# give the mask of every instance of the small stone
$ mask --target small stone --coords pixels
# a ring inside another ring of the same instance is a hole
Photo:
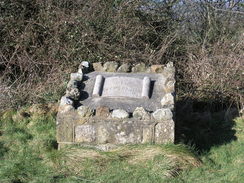
[[[59,114],[60,113],[64,113],[74,110],[74,107],[71,105],[60,105],[58,109]],[[58,121],[57,120],[57,122],[58,122]]]
[[[165,84],[165,87],[164,88],[166,93],[173,93],[175,89],[175,80],[173,79],[168,79]]]
[[[140,64],[136,64],[132,69],[132,72],[146,72],[146,67],[145,63],[138,63]]]
[[[169,121],[161,123],[158,123],[155,127],[155,143],[158,144],[163,144],[171,142],[172,144],[174,141],[174,124],[173,120],[169,120]]]
[[[73,100],[70,99],[65,96],[64,95],[61,99],[60,104],[58,110],[58,112],[63,113],[70,111],[74,109],[73,104]]]
[[[162,73],[163,73],[164,77],[172,79],[174,79],[175,75],[175,67],[174,67],[172,62],[169,62],[164,69]]]
[[[170,68],[174,67],[173,62],[170,62],[166,64],[166,67]]]
[[[167,106],[175,104],[174,103],[174,96],[170,93],[166,93],[168,94],[164,94],[166,95],[162,98],[161,103],[162,106]]]
[[[143,107],[137,107],[133,113],[133,117],[141,120],[149,120],[150,118],[150,114],[148,112],[147,113]]]
[[[80,125],[75,128],[75,140],[76,142],[85,143],[89,143],[94,142],[96,138],[96,134],[95,127],[91,125]]]
[[[118,63],[116,62],[106,62],[103,67],[105,72],[116,72],[116,71],[118,67]]]
[[[159,109],[157,110],[152,114],[155,120],[161,121],[168,120],[172,119],[173,115],[170,109]]]
[[[97,62],[92,64],[94,71],[103,71],[104,70],[101,62]]]
[[[81,73],[71,73],[70,78],[71,80],[78,81],[82,81],[83,77],[83,74]]]
[[[74,80],[70,80],[67,85],[67,89],[74,88],[78,88],[78,81]]]
[[[115,109],[117,110],[113,110],[112,114],[112,118],[124,119],[129,117],[129,115],[125,110],[119,109]]]
[[[82,61],[80,65],[79,66],[78,73],[87,73],[89,69],[89,62],[87,61]]]
[[[162,73],[164,69],[163,65],[152,65],[150,69],[151,69],[151,72],[156,73]]]
[[[60,105],[73,105],[73,100],[70,99],[65,96],[64,96],[61,98]]]
[[[109,113],[109,108],[104,106],[100,106],[102,107],[98,107],[96,110],[96,116],[99,117],[104,117],[105,118],[109,116],[110,112]]]
[[[87,106],[81,106],[77,108],[78,115],[80,115],[80,117],[91,117],[93,115],[94,111],[90,108]]]
[[[78,88],[70,88],[66,90],[66,96],[74,100],[78,100],[80,96],[80,92]]]
[[[124,64],[123,64],[118,68],[118,72],[130,72],[131,67],[130,64],[126,63]]]

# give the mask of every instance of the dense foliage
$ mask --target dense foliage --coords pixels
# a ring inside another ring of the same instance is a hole
[[[51,0],[47,1],[37,0],[2,0],[0,4],[0,70],[1,108],[7,105],[17,106],[29,103],[52,101],[60,98],[64,91],[67,74],[73,71],[82,60],[88,60],[92,62],[114,61],[135,63],[142,62],[149,64],[163,64],[173,60],[177,69],[177,94],[180,99],[189,98],[199,101],[230,103],[234,101],[240,105],[243,101],[243,78],[244,48],[243,30],[244,24],[243,1],[217,1],[205,0],[197,1],[175,0],[170,1],[128,0],[100,0],[88,1],[72,0],[67,1],[61,0]]]

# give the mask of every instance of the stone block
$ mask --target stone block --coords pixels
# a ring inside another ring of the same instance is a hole
[[[168,106],[170,106],[170,109],[173,104],[174,106],[174,96],[170,93],[166,93],[165,95],[161,100],[161,104],[163,107]]]
[[[76,142],[85,143],[93,143],[96,139],[96,131],[94,126],[92,125],[80,125],[75,128],[75,140]]]
[[[155,143],[158,144],[162,144],[171,142],[172,144],[174,141],[174,124],[173,120],[170,120],[166,121],[156,124],[155,129]]]
[[[134,73],[139,72],[146,72],[147,69],[145,63],[140,63],[138,64],[137,64],[132,68],[132,72],[136,72]]]
[[[129,117],[129,113],[124,110],[120,109],[115,109],[117,110],[113,110],[112,113],[112,118],[123,119],[128,118]]]
[[[95,111],[90,108],[86,106],[81,106],[77,108],[77,112],[80,117],[91,117],[93,114],[94,112]]]
[[[159,109],[157,110],[152,114],[155,120],[160,121],[164,121],[172,119],[173,115],[170,109],[166,108],[162,108],[164,109]]]
[[[77,81],[82,81],[83,77],[83,74],[81,73],[71,73],[70,78],[70,80]]]
[[[130,72],[131,68],[130,64],[126,63],[124,64],[123,64],[118,68],[118,72]]]
[[[150,67],[150,71],[154,73],[162,73],[164,69],[163,65],[153,65]]]
[[[137,107],[133,113],[133,117],[140,120],[149,120],[150,118],[150,114],[142,107]]]
[[[104,69],[101,62],[97,62],[92,64],[94,70],[97,71],[104,71]]]
[[[99,117],[105,118],[109,117],[110,113],[109,108],[104,106],[100,106],[102,107],[98,107],[96,110],[96,116]]]
[[[106,62],[103,66],[105,72],[116,72],[116,71],[118,67],[119,66],[117,62]]]

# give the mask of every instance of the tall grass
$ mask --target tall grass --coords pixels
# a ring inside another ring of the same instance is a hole
[[[10,105],[15,107],[22,106],[26,104],[51,101],[57,101],[64,92],[68,73],[75,71],[81,60],[87,60],[93,62],[117,61],[122,63],[127,62],[134,64],[141,62],[148,64],[164,64],[170,61],[174,62],[177,69],[177,95],[181,98],[193,97],[197,100],[201,100],[225,103],[230,103],[234,101],[239,104],[243,104],[242,74],[243,66],[243,5],[241,0],[233,4],[226,1],[182,1],[110,0],[82,0],[75,0],[71,1],[55,0],[44,1],[38,0],[15,1],[5,0],[0,3],[0,87],[1,91],[0,98],[0,108],[6,108]]]

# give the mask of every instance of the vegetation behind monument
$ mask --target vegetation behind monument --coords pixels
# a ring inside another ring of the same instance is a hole
[[[242,80],[243,74],[243,59],[244,53],[243,48],[244,44],[243,35],[243,1],[232,4],[225,1],[217,3],[210,1],[162,1],[158,2],[137,0],[133,1],[110,0],[106,1],[99,0],[89,1],[81,1],[77,0],[71,1],[15,1],[5,0],[0,5],[1,12],[0,47],[1,99],[0,104],[1,108],[11,105],[16,107],[27,103],[45,102],[58,100],[63,92],[67,81],[67,74],[74,70],[82,60],[97,61],[111,61],[128,62],[132,64],[143,62],[147,64],[163,64],[173,60],[177,68],[177,93],[179,98],[192,98],[201,101],[228,103],[233,101],[240,104],[243,96]]]

